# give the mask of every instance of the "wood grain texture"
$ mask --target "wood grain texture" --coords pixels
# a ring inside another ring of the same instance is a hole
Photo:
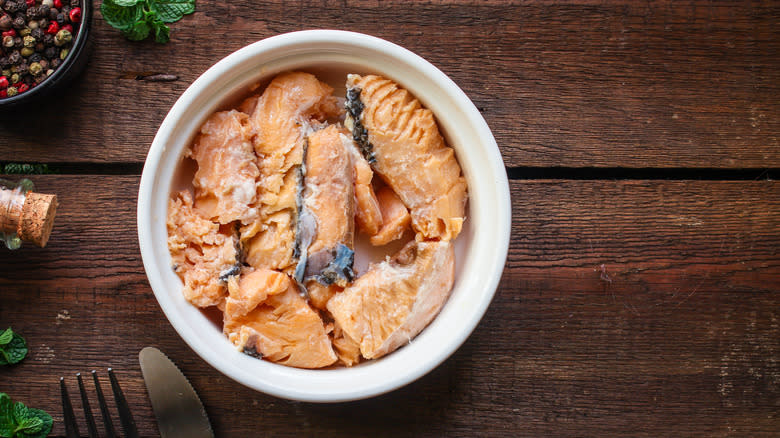
[[[137,361],[137,352],[145,345],[157,345],[177,363],[199,392],[219,437],[274,436],[583,436],[776,436],[780,429],[777,413],[780,405],[780,314],[780,185],[775,182],[652,181],[512,181],[513,231],[508,261],[497,294],[479,326],[457,353],[428,375],[402,389],[373,399],[328,406],[282,400],[251,391],[224,377],[196,356],[179,338],[161,312],[146,281],[137,245],[135,212],[138,176],[34,176],[38,189],[58,193],[62,205],[48,248],[24,248],[16,252],[0,251],[0,328],[10,325],[27,337],[31,355],[19,366],[0,369],[0,391],[52,413],[55,419],[54,437],[64,435],[56,381],[63,374],[75,392],[75,371],[116,369],[144,436],[158,436]]]
[[[693,1],[642,3],[627,1],[530,2],[300,1],[270,2],[200,0],[196,12],[172,26],[172,40],[168,45],[128,42],[95,14],[95,49],[85,74],[63,95],[24,117],[5,116],[0,119],[0,155],[6,161],[142,163],[155,133],[168,110],[191,82],[219,59],[252,42],[285,32],[315,28],[338,28],[371,34],[407,47],[432,62],[464,89],[488,122],[509,166],[619,167],[780,168],[780,26],[780,6],[775,2],[725,2]],[[135,77],[150,73],[173,74],[179,79],[172,82],[147,82]]]

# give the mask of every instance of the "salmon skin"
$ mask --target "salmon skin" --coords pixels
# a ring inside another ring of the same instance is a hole
[[[417,99],[393,81],[374,75],[361,76],[350,74],[347,80],[347,116],[345,123],[372,167],[401,199],[410,212],[417,240],[452,240],[460,233],[465,216],[465,207],[467,196],[466,182],[452,148],[446,145],[431,111],[423,107]]]
[[[303,189],[300,193],[300,210],[298,228],[299,261],[295,271],[295,280],[305,286],[308,281],[315,280],[326,286],[334,284],[344,287],[354,279],[352,268],[354,260],[355,174],[350,149],[352,145],[337,125],[331,125],[323,129],[310,133],[306,142],[302,169]]]

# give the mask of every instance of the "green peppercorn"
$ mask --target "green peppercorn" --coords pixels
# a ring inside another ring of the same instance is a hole
[[[60,60],[64,60],[67,56],[69,52],[69,49],[65,48],[67,49],[63,49],[60,51],[59,58]]]
[[[10,82],[12,83],[16,83],[20,81],[22,76],[17,73],[13,73],[10,77]]]
[[[6,89],[7,95],[8,97],[12,97],[18,94],[18,91],[16,87],[11,86]]]
[[[23,57],[27,57],[31,55],[35,52],[33,48],[31,47],[23,47],[20,52]]]
[[[7,77],[11,75],[12,73],[10,69],[3,69],[2,72],[2,76],[6,76]]]
[[[34,62],[32,63],[31,63],[28,69],[29,73],[34,76],[38,76],[43,70],[43,68],[39,62]]]
[[[4,35],[2,42],[3,42],[3,46],[7,48],[10,48],[14,46],[14,37],[9,35],[5,36]]]
[[[54,70],[52,69],[48,69],[46,72],[46,76],[49,76],[54,73]]]
[[[54,38],[54,42],[56,46],[62,46],[72,41],[72,36],[71,32],[66,29],[63,29],[58,31]]]
[[[23,37],[30,35],[31,31],[32,30],[28,27],[25,27],[25,28],[19,31],[19,35]]]
[[[28,35],[23,37],[23,44],[25,48],[30,48],[34,47],[36,43],[36,39],[30,35]]]

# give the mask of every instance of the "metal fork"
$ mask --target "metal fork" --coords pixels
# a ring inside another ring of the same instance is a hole
[[[108,368],[108,373],[121,424],[125,437],[132,438],[139,437],[135,422],[126,400],[112,369]],[[60,385],[66,434],[67,438],[75,438],[80,436],[76,419],[66,386],[64,377],[60,377]],[[107,437],[114,438],[118,436],[116,432],[95,370],[91,370],[105,431]],[[76,373],[84,412],[87,424],[89,438],[99,438],[97,426],[90,407],[87,395],[82,379],[81,373]]]

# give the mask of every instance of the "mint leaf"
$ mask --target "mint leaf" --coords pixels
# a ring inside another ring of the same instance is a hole
[[[101,5],[101,13],[106,22],[113,27],[122,31],[128,31],[132,29],[137,21],[141,19],[143,15],[143,8],[139,3],[132,6],[123,6],[118,4],[118,0],[105,0]]]
[[[0,365],[14,364],[20,362],[28,354],[28,349],[25,340],[21,336],[13,332],[11,341],[6,344],[0,346]]]
[[[157,11],[159,18],[166,23],[171,23],[180,20],[185,15],[193,13],[195,10],[195,0],[150,0],[150,5],[153,10]]]
[[[142,1],[143,0],[113,0],[113,1],[117,6],[128,7],[134,6]]]
[[[12,340],[13,336],[13,332],[10,327],[4,331],[0,334],[0,345],[7,345]]]
[[[133,27],[123,33],[125,37],[131,40],[138,41],[142,40],[148,37],[150,31],[150,27],[148,23],[144,21],[136,21]]]
[[[19,430],[18,435],[21,438],[45,438],[51,432],[53,424],[53,419],[48,413],[42,410],[34,408],[27,408],[28,421],[32,424],[40,425],[35,427],[31,427],[25,430]]]
[[[169,42],[169,32],[170,30],[168,26],[159,20],[154,23],[155,39],[156,42],[162,44]]]

